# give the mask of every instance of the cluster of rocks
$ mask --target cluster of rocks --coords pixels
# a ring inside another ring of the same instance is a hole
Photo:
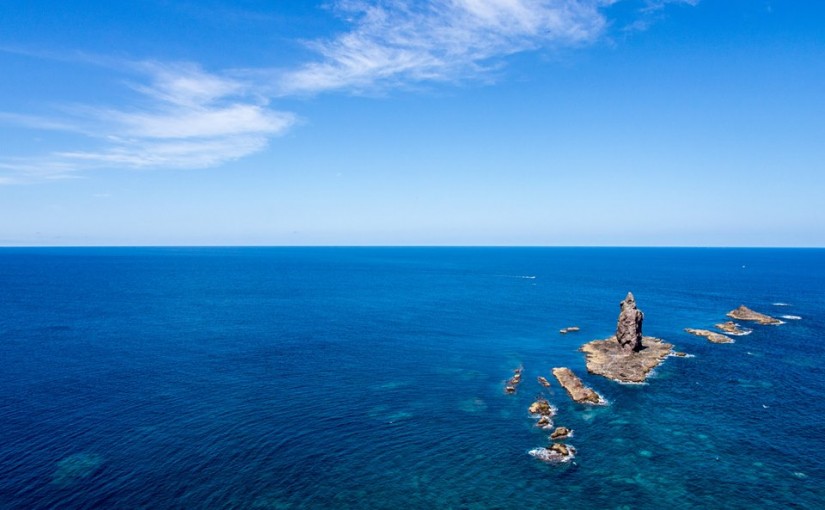
[[[629,292],[621,303],[615,336],[602,340],[595,340],[580,347],[586,356],[586,366],[589,373],[600,375],[619,382],[643,382],[653,369],[661,363],[668,355],[686,356],[686,353],[674,353],[672,345],[657,338],[643,336],[642,329],[644,314],[637,306],[633,294]],[[573,401],[581,404],[594,405],[605,405],[607,400],[591,388],[587,387],[573,371],[565,367],[553,368],[552,373]],[[529,454],[543,461],[554,463],[568,462],[575,457],[576,451],[574,447],[563,443],[555,442],[548,447],[532,449]],[[552,408],[546,400],[540,398],[530,406],[530,413],[540,415],[538,425],[548,428],[552,427],[551,414],[540,414]],[[565,439],[572,435],[572,431],[565,427],[557,427],[549,437],[554,441]],[[580,330],[575,327],[562,329],[561,333]],[[539,378],[540,384],[543,378]]]
[[[517,387],[520,383],[523,370],[523,367],[520,367],[514,370],[514,374],[507,382],[505,386],[505,393],[512,394],[516,392]]]
[[[738,324],[732,321],[728,321],[723,323],[715,324],[714,327],[726,334],[718,333],[714,331],[703,329],[686,328],[685,332],[704,337],[710,342],[723,344],[726,343],[734,343],[734,339],[727,335],[740,336],[750,334],[752,330],[744,329]],[[727,313],[727,316],[734,319],[744,321],[751,321],[761,325],[779,325],[784,323],[780,320],[762,313],[756,312],[744,305],[740,305],[739,307]]]
[[[668,356],[687,357],[686,353],[673,351],[673,345],[657,338],[643,336],[642,329],[644,314],[637,306],[634,296],[630,291],[621,303],[615,335],[607,339],[590,341],[579,349],[585,353],[587,371],[623,383],[643,383],[653,370]],[[566,367],[552,369],[553,374],[572,400],[578,403],[593,405],[606,404],[605,399],[591,388],[585,386],[579,377]],[[721,333],[705,329],[685,328],[686,332],[703,337],[714,343],[733,343],[731,336],[748,335],[751,331],[732,321],[714,324]],[[533,449],[529,453],[542,461],[554,463],[567,462],[575,457],[576,451],[572,446],[561,443],[554,443],[546,447]],[[743,305],[727,314],[730,318],[741,321],[751,321],[761,325],[775,325],[784,324],[781,320],[752,310]],[[552,418],[556,412],[546,399],[538,398],[529,408],[530,414],[540,416],[537,425],[546,429],[553,428]],[[549,437],[554,441],[565,439],[572,435],[572,431],[564,427],[557,427]],[[559,330],[563,334],[580,330],[574,326]],[[547,379],[539,376],[538,381],[544,387],[551,386]]]
[[[559,441],[571,437],[573,431],[563,426],[559,426],[550,434],[549,439],[554,442],[548,446],[531,450],[530,454],[540,460],[551,463],[562,463],[570,461],[575,457],[576,449],[569,445],[554,441]],[[546,430],[553,428],[553,423],[552,418],[557,414],[557,409],[549,403],[547,399],[540,397],[528,407],[528,412],[534,417],[538,417],[536,426]]]
[[[557,409],[550,405],[549,401],[543,398],[539,398],[529,406],[528,412],[533,416],[538,418],[536,425],[541,428],[548,429],[553,426],[552,418],[556,415]]]

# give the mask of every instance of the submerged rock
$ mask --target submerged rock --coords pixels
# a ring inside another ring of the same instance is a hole
[[[563,439],[568,437],[572,434],[572,430],[571,430],[566,427],[561,426],[556,428],[552,434],[550,435],[550,439],[554,440],[559,439]]]
[[[776,325],[783,324],[783,322],[775,318],[752,310],[744,305],[740,305],[737,309],[731,311],[726,315],[729,317],[738,320],[754,321],[762,325]]]
[[[627,296],[620,304],[620,312],[617,323],[616,337],[620,346],[626,351],[639,351],[642,347],[642,327],[644,315],[637,307],[635,299],[632,293],[628,292]]]
[[[595,404],[604,404],[605,400],[596,392],[590,388],[584,386],[582,382],[569,368],[562,367],[552,369],[553,374],[568,393],[571,398],[578,403]]]
[[[727,321],[727,322],[714,325],[716,328],[728,334],[737,336],[741,336],[746,335],[751,333],[751,330],[746,330],[741,329],[740,325],[732,321]]]
[[[547,448],[537,448],[529,451],[529,454],[534,457],[545,462],[554,463],[559,463],[568,462],[574,458],[576,451],[574,447],[560,443],[555,443]]]
[[[103,462],[103,458],[100,455],[87,453],[78,453],[67,457],[58,462],[56,470],[52,477],[52,483],[62,486],[66,486],[90,476],[98,470]]]
[[[700,329],[685,328],[685,332],[698,336],[705,337],[709,341],[715,343],[723,344],[728,343],[732,343],[735,341],[729,337],[712,331]]]
[[[540,384],[544,387],[550,387],[551,385],[549,381],[544,377],[543,376],[539,376],[537,379],[539,383]]]

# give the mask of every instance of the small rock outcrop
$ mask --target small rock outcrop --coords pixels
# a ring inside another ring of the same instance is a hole
[[[529,413],[535,415],[547,416],[551,416],[555,415],[556,409],[545,399],[542,398],[537,400],[531,404],[528,410]]]
[[[739,324],[732,321],[728,321],[724,323],[715,324],[715,327],[720,330],[727,334],[737,336],[749,335],[752,331],[748,329],[742,329]]]
[[[554,440],[567,438],[572,434],[572,430],[568,429],[567,427],[559,426],[554,431],[550,436],[550,439]]]
[[[509,394],[515,393],[518,385],[520,384],[523,370],[524,368],[520,367],[514,370],[514,374],[507,382],[505,386],[505,392]]]
[[[726,315],[729,317],[737,320],[752,321],[762,325],[778,325],[784,323],[780,320],[775,318],[752,310],[744,305],[740,305],[737,309],[731,311]]]
[[[545,462],[552,463],[563,463],[571,461],[575,456],[576,451],[574,447],[560,443],[555,443],[547,448],[537,448],[529,451],[529,454],[534,457]]]
[[[580,331],[580,327],[576,326],[571,326],[561,329],[560,332],[562,334],[566,334],[572,332],[576,332]]]
[[[708,330],[701,329],[685,328],[685,332],[698,336],[705,337],[708,341],[719,344],[732,343],[735,341],[729,337],[725,335]]]
[[[550,387],[551,385],[549,381],[544,377],[542,376],[538,376],[537,379],[538,383],[544,387]]]
[[[593,404],[604,404],[605,400],[600,395],[590,388],[584,386],[582,382],[569,368],[563,367],[552,369],[553,374],[572,399],[578,403]]]
[[[642,347],[642,327],[644,315],[637,307],[635,299],[632,293],[628,292],[627,296],[620,304],[620,312],[617,323],[616,337],[623,350],[628,351],[639,351]]]

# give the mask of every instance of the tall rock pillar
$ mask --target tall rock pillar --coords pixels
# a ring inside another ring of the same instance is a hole
[[[621,311],[617,320],[616,338],[623,351],[630,352],[642,349],[642,326],[644,315],[637,307],[633,294],[629,292],[626,297],[620,304]]]

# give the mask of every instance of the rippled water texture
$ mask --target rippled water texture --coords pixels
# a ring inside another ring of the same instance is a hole
[[[825,369],[825,250],[352,248],[191,249],[3,249],[0,259],[0,508],[650,508],[820,508],[825,498]],[[631,289],[645,315],[645,334],[666,339],[694,357],[668,359],[645,385],[620,385],[586,373],[580,344],[612,334],[621,298]],[[554,423],[574,429],[575,461],[560,465],[544,464],[527,452],[549,444],[549,431],[538,429],[526,408],[540,394],[558,408]],[[721,346],[683,332],[684,327],[709,329],[740,303],[773,316],[799,317],[779,326],[748,325],[754,332]],[[572,403],[550,374],[556,366],[568,366],[609,401],[609,406],[587,407]],[[525,369],[516,395],[505,395],[504,383],[520,365]],[[582,330],[561,336],[558,329],[576,325]],[[542,374],[553,384],[545,390],[535,379]]]

